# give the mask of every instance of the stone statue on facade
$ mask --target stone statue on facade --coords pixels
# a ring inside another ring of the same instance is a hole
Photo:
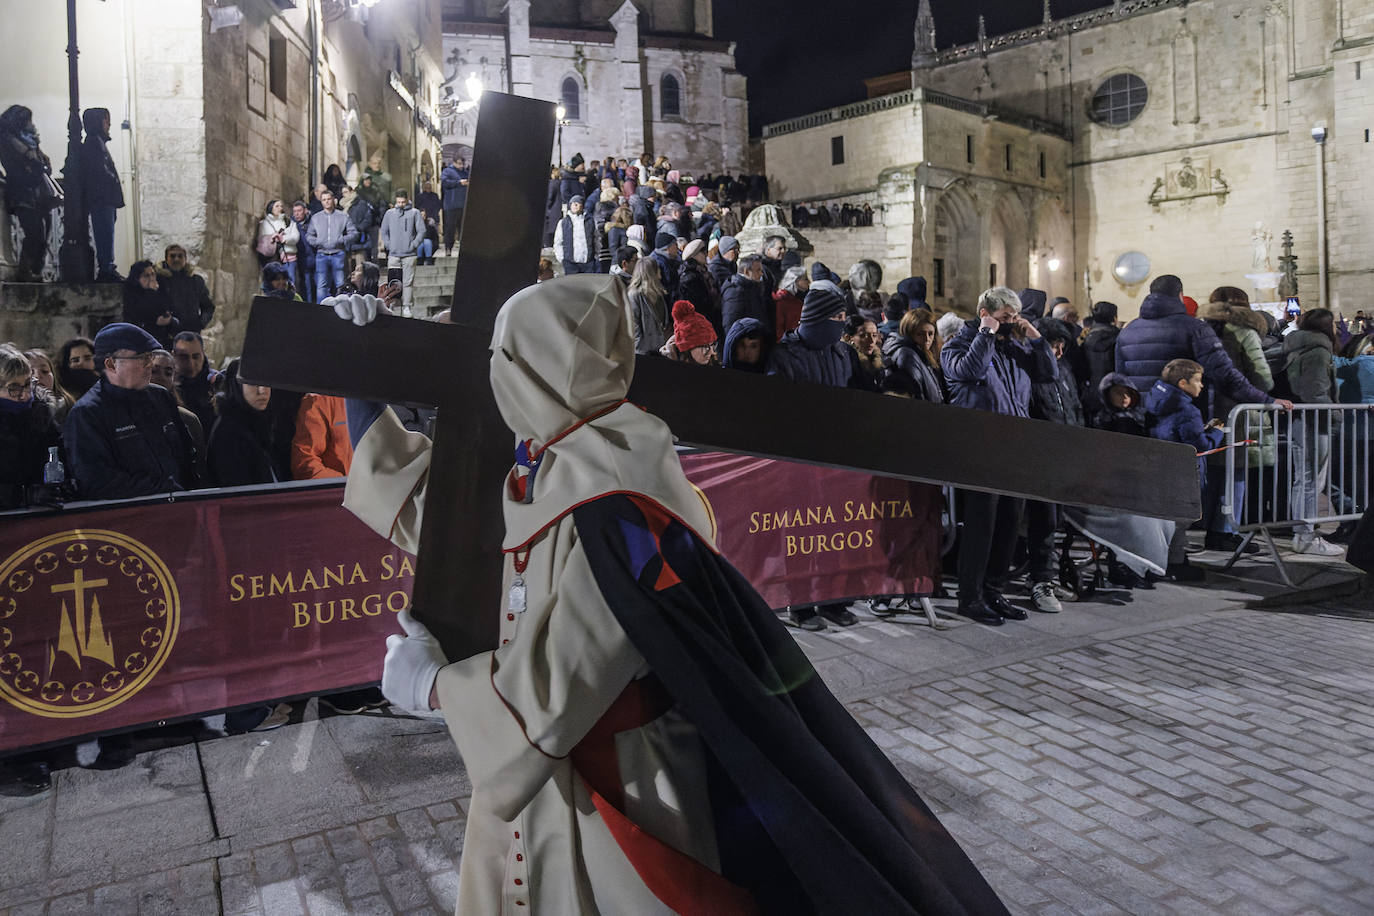
[[[1257,221],[1251,236],[1251,240],[1253,252],[1252,261],[1252,267],[1255,271],[1266,272],[1273,270],[1271,255],[1272,234],[1266,230],[1262,221]]]

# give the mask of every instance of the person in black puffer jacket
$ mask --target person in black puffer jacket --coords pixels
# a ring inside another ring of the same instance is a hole
[[[887,366],[880,389],[884,392],[940,403],[945,400],[943,373],[939,364],[939,339],[935,324],[929,312],[923,309],[911,309],[904,314],[898,324],[898,331],[883,342],[883,355]]]
[[[1117,324],[1118,308],[1114,303],[1099,301],[1093,305],[1091,310],[1092,322],[1081,338],[1079,346],[1087,372],[1086,376],[1080,380],[1082,387],[1081,395],[1086,407],[1091,411],[1102,405],[1098,397],[1098,387],[1103,377],[1115,371],[1115,349],[1120,330]]]
[[[43,483],[43,470],[48,458],[49,447],[61,447],[61,435],[54,418],[53,404],[48,391],[33,383],[31,365],[23,353],[8,345],[0,345],[0,509],[11,509],[26,504],[26,486]]]
[[[217,419],[209,436],[208,462],[211,479],[216,486],[225,487],[272,483],[292,480],[289,466],[279,463],[273,441],[273,428],[266,411],[273,390],[265,386],[245,385],[239,378],[239,359],[233,359],[222,373],[223,389],[215,397]]]
[[[1224,393],[1234,403],[1276,403],[1291,409],[1291,402],[1273,398],[1255,388],[1232,363],[1218,337],[1207,323],[1189,315],[1181,298],[1183,282],[1174,275],[1162,275],[1151,282],[1150,293],[1142,303],[1139,317],[1122,329],[1117,339],[1115,371],[1127,376],[1142,393],[1149,391],[1168,363],[1179,358],[1191,359],[1202,365],[1207,383]]]
[[[134,263],[123,286],[123,321],[136,325],[151,334],[158,342],[160,348],[171,351],[173,339],[180,330],[180,323],[173,313],[173,304],[160,285],[156,268],[150,260],[142,260]]]

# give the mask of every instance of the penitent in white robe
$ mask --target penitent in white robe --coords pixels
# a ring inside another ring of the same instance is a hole
[[[649,914],[673,912],[645,885],[605,825],[568,755],[633,679],[650,673],[603,599],[582,549],[568,503],[531,522],[528,505],[507,505],[507,547],[529,543],[525,612],[501,608],[499,648],[444,666],[436,680],[441,709],[474,785],[461,864],[458,914]],[[719,871],[702,746],[695,727],[672,709],[652,722],[616,735],[616,755],[625,792],[624,814],[642,829],[713,870]],[[671,508],[711,544],[709,511],[681,476],[657,493],[639,465],[676,460],[666,429],[648,428],[652,448],[629,455],[630,445],[644,443],[646,415],[627,403],[553,448],[539,474],[545,490],[574,500],[578,493],[631,489]],[[344,504],[373,529],[412,553],[418,545],[431,445],[424,436],[406,431],[388,410],[368,430],[356,447]],[[512,554],[505,554],[504,595],[514,576]],[[617,466],[636,482],[614,481]],[[489,609],[457,608],[454,613],[492,613]],[[591,449],[593,461],[580,460]]]

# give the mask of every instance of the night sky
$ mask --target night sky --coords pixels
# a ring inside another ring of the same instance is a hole
[[[759,136],[762,125],[866,98],[862,79],[909,68],[918,0],[714,0],[714,29],[716,37],[737,42],[737,67],[749,79],[750,135]],[[938,49],[974,41],[978,14],[984,13],[989,36],[1037,24],[1043,17],[1042,0],[931,0]],[[1059,18],[1112,4],[1107,0],[1051,0],[1052,15]]]

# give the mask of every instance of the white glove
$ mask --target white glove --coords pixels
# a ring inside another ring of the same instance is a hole
[[[429,698],[438,672],[448,662],[437,641],[423,624],[413,618],[408,609],[398,613],[398,619],[407,636],[391,635],[386,638],[387,649],[381,683],[382,692],[388,701],[395,705],[421,715],[430,714]]]
[[[378,296],[358,294],[345,294],[324,299],[321,305],[332,307],[340,318],[351,321],[360,327],[372,323],[379,314],[392,314],[383,301]]]

